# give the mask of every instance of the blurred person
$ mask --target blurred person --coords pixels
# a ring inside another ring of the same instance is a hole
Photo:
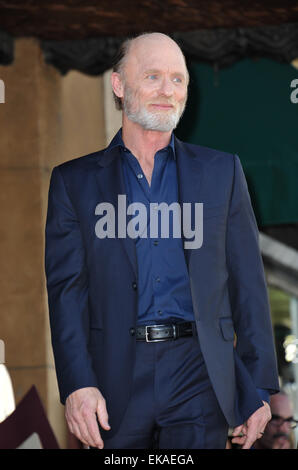
[[[142,35],[124,43],[110,79],[117,107],[122,110],[122,127],[106,149],[64,163],[54,168],[51,177],[46,228],[46,270],[52,341],[61,401],[64,405],[69,430],[86,445],[100,449],[135,448],[225,448],[229,426],[234,427],[234,442],[246,449],[261,436],[270,417],[269,395],[278,391],[278,379],[265,277],[258,242],[258,230],[239,156],[217,150],[181,142],[173,133],[186,106],[189,78],[185,58],[176,42],[160,32]],[[142,236],[154,218],[154,208],[165,202],[168,208],[173,202],[181,208],[191,204],[192,229],[197,227],[197,203],[203,203],[203,243],[196,239],[197,232],[183,229],[183,236],[175,236],[172,223],[169,236]],[[133,204],[146,209],[145,224],[135,237],[126,235],[134,219],[126,215],[135,215]],[[122,203],[118,195],[128,196]],[[235,332],[238,341],[234,349]]]
[[[270,405],[272,416],[265,429],[264,434],[260,439],[255,442],[254,447],[256,449],[295,449],[293,430],[297,425],[297,421],[293,418],[293,405],[288,395],[283,390],[281,392],[272,396],[270,401]]]

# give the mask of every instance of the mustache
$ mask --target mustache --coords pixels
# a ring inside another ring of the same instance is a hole
[[[273,438],[276,439],[280,437],[286,437],[284,438],[289,439],[289,435],[285,433],[279,432],[281,433],[277,433],[273,435]]]

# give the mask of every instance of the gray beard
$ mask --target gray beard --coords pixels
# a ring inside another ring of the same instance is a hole
[[[171,131],[176,128],[181,117],[184,111],[186,102],[184,104],[182,110],[176,110],[166,115],[161,115],[158,113],[151,113],[143,107],[137,110],[133,111],[132,109],[132,105],[134,94],[130,88],[126,86],[124,95],[123,104],[123,109],[128,118],[133,122],[138,124],[146,130],[150,130],[163,132],[167,132]]]

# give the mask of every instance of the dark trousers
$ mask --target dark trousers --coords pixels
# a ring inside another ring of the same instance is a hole
[[[148,343],[141,341],[137,342],[136,360],[134,370],[132,394],[126,411],[118,432],[110,439],[104,439],[104,449],[208,449],[225,448],[228,431],[228,424],[220,408],[209,379],[198,341],[197,337],[187,337],[164,342]]]

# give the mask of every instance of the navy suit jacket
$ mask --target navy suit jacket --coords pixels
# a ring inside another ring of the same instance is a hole
[[[111,437],[116,432],[129,400],[135,352],[135,339],[132,332],[136,324],[138,275],[135,242],[132,238],[98,238],[95,233],[95,225],[99,218],[94,209],[101,202],[111,202],[116,209],[118,194],[126,193],[118,147],[100,151],[63,163],[53,169],[50,183],[46,229],[46,254],[45,259],[52,342],[61,400],[64,404],[67,396],[77,389],[90,386],[98,387],[106,399],[111,428],[107,435]],[[175,137],[179,196],[179,204],[203,202],[203,244],[199,249],[184,249],[190,281],[193,306],[199,341],[213,387],[223,412],[230,426],[241,424],[262,404],[256,388],[268,389],[273,393],[278,392],[278,378],[267,291],[262,260],[258,243],[258,231],[243,170],[238,156],[209,148],[183,143]]]

